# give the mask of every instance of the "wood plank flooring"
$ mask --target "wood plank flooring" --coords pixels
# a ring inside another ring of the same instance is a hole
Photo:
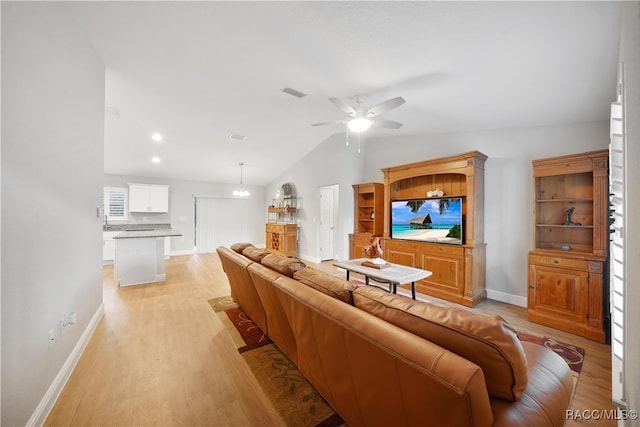
[[[112,266],[104,266],[104,301],[105,313],[79,362],[48,417],[44,426],[282,426],[283,422],[266,397],[207,302],[211,298],[229,294],[229,286],[216,254],[172,257],[166,264],[166,281],[162,283],[119,288],[114,283]],[[476,308],[483,313],[500,314],[519,330],[538,335],[545,335],[586,348],[586,358],[572,405],[573,410],[605,410],[614,408],[610,402],[610,347],[560,331],[528,322],[526,309],[493,301],[485,301]],[[314,266],[335,274],[340,273],[329,262]],[[615,421],[606,422],[601,420],[590,425],[616,425]],[[583,425],[577,421],[568,420],[566,426]]]

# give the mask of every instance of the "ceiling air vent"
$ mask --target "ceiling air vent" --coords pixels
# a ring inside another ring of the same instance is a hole
[[[229,137],[230,140],[236,142],[241,142],[241,143],[246,141],[247,137],[242,135],[236,134],[231,134]]]
[[[298,98],[302,98],[308,95],[306,94],[291,88],[285,88],[281,91],[287,94],[291,95]]]

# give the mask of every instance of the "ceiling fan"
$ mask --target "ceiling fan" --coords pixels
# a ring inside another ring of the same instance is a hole
[[[378,118],[377,116],[392,110],[400,106],[406,102],[402,97],[398,97],[388,100],[368,109],[362,107],[360,97],[357,96],[353,98],[357,105],[354,107],[343,101],[338,98],[328,98],[331,102],[348,115],[350,119],[331,121],[312,124],[312,126],[319,126],[333,124],[346,124],[351,132],[360,133],[366,131],[371,126],[393,129],[399,129],[403,124],[396,121]]]

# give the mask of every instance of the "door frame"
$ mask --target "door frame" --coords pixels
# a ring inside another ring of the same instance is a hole
[[[339,258],[337,254],[337,224],[339,208],[339,184],[328,185],[320,186],[318,190],[319,204],[319,215],[320,221],[318,221],[318,236],[317,251],[319,260],[323,261],[323,256],[327,251],[321,251],[321,245],[323,241],[323,234],[321,221],[323,208],[323,199],[321,196],[323,190],[330,190],[333,195],[333,207],[332,211],[333,223],[332,236],[333,246],[330,251],[330,258],[325,258],[324,260],[337,259]]]

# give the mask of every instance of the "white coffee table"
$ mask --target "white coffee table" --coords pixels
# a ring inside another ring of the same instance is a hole
[[[346,270],[346,279],[349,280],[350,272],[355,272],[365,276],[365,284],[369,286],[369,280],[371,279],[379,283],[389,284],[389,293],[397,293],[397,285],[411,283],[412,299],[416,299],[415,283],[432,275],[431,271],[406,266],[397,264],[389,263],[389,267],[380,269],[364,266],[361,262],[372,261],[366,258],[358,258],[360,259],[347,260],[334,262],[333,265]]]

